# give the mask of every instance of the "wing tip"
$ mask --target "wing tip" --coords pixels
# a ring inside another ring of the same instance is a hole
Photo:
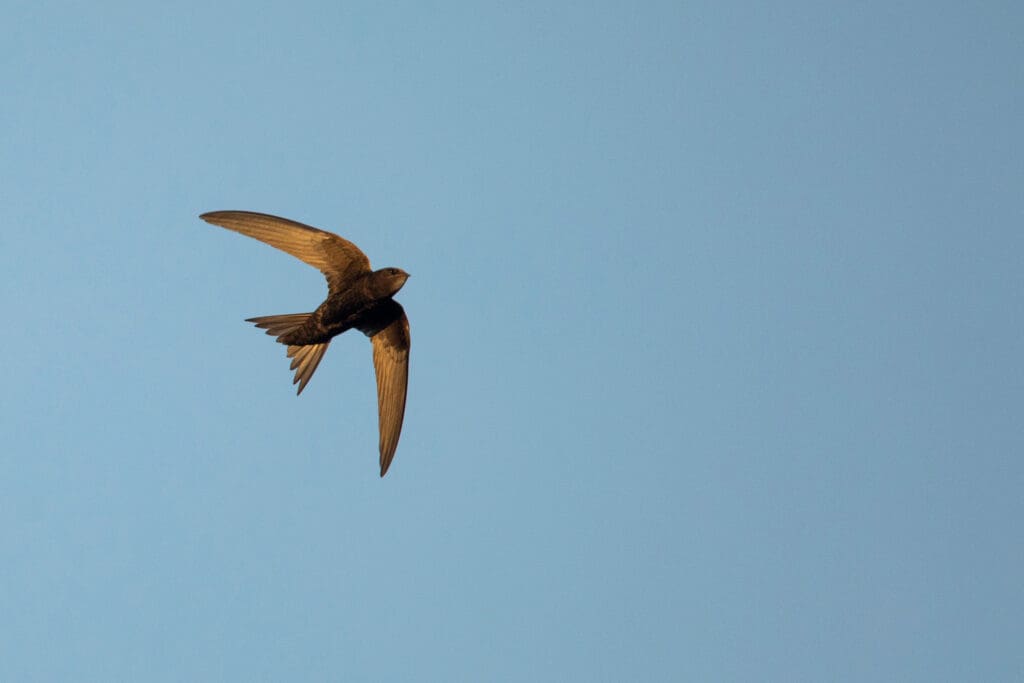
[[[220,227],[226,227],[220,221],[230,218],[238,219],[247,217],[252,218],[268,217],[273,218],[277,218],[266,214],[262,214],[255,212],[236,210],[218,210],[201,213],[198,217],[207,222]]]

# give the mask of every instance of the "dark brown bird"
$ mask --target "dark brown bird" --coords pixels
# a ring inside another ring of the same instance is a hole
[[[408,320],[401,305],[391,298],[402,288],[409,276],[404,270],[389,267],[373,271],[366,255],[352,243],[334,234],[286,219],[264,214],[242,211],[217,211],[200,215],[201,220],[247,235],[288,253],[323,272],[328,282],[328,296],[313,312],[264,316],[247,319],[286,346],[300,394],[314,373],[333,337],[354,328],[368,336],[372,343],[378,393],[380,476],[384,476],[393,458],[400,436],[406,400],[410,341]]]

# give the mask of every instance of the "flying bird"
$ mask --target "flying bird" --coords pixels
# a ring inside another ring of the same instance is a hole
[[[325,275],[328,285],[327,298],[312,312],[264,316],[247,319],[286,346],[299,395],[310,380],[332,339],[350,329],[357,329],[371,339],[378,397],[380,477],[385,475],[395,454],[403,421],[406,400],[410,343],[409,324],[403,308],[393,298],[410,276],[403,269],[389,267],[372,271],[368,257],[355,245],[335,234],[280,217],[245,211],[217,211],[201,214],[202,220],[256,239],[285,252],[318,269]]]

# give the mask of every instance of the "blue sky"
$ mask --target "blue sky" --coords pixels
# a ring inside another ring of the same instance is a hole
[[[846,681],[1021,680],[1024,603],[1022,293],[1024,150],[1024,12],[1017,3],[862,3],[846,6],[811,3],[334,3],[17,3],[2,9],[0,136],[0,263],[6,339],[0,418],[0,674],[2,680],[543,680]],[[401,443],[388,477],[379,480],[371,347],[360,335],[336,339],[304,395],[296,398],[282,348],[242,319],[312,309],[326,293],[320,274],[281,252],[196,219],[220,208],[272,212],[334,231],[360,245],[375,266],[398,265],[413,275],[399,296],[413,327],[409,404]]]

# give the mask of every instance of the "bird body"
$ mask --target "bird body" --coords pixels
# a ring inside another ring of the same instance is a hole
[[[369,260],[355,245],[334,234],[279,217],[245,211],[219,211],[204,214],[199,217],[208,222],[252,237],[284,251],[321,270],[328,281],[328,297],[313,312],[265,316],[247,319],[286,345],[299,395],[310,380],[332,339],[353,328],[363,332],[372,341],[374,365],[377,377],[381,476],[385,474],[394,455],[402,426],[406,398],[410,341],[408,320],[401,305],[392,298],[410,277],[405,271],[395,268],[370,269]]]
[[[397,269],[386,269],[361,276],[349,289],[331,295],[313,311],[301,326],[280,337],[280,343],[292,345],[303,345],[327,342],[334,337],[351,329],[371,328],[375,331],[366,336],[371,336],[380,330],[373,327],[373,320],[387,319],[388,313],[401,314],[395,307],[400,305],[389,298],[394,294],[385,287],[375,286],[373,280],[385,279],[390,282],[394,277],[385,271]],[[403,272],[402,285],[406,276]]]

